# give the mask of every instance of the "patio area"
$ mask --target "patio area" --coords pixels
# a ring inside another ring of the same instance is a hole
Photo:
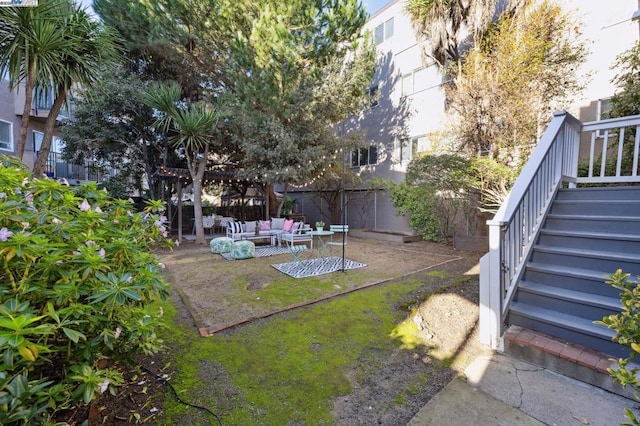
[[[293,278],[277,269],[274,265],[292,263],[291,253],[274,254],[270,256],[230,261],[218,254],[212,254],[208,245],[197,245],[187,242],[172,251],[159,253],[160,260],[171,265],[166,272],[166,277],[176,288],[192,315],[196,326],[202,336],[210,335],[256,319],[268,317],[277,313],[314,303],[421,271],[425,271],[462,259],[461,255],[453,249],[424,241],[406,244],[390,242],[381,243],[377,241],[350,237],[345,256],[349,261],[364,265],[355,269],[350,269],[303,278]],[[341,263],[341,248],[335,248],[330,256]]]

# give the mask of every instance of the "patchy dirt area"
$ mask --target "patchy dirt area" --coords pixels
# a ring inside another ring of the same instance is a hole
[[[176,284],[176,288],[191,311],[199,329],[204,333],[214,333],[250,318],[260,318],[294,305],[298,305],[420,271],[461,259],[460,253],[442,245],[420,242],[408,244],[384,242],[354,238],[349,238],[345,257],[368,266],[360,269],[299,279],[290,278],[270,265],[292,261],[292,256],[288,253],[267,257],[230,261],[217,254],[212,254],[208,246],[185,243],[173,251],[159,254],[160,260],[168,266],[168,279]]]
[[[358,260],[376,266],[375,275],[386,277],[392,269],[399,275],[403,275],[402,264],[415,270],[408,277],[425,283],[424,287],[413,292],[408,299],[411,303],[394,307],[399,311],[405,312],[417,328],[420,342],[402,342],[413,350],[405,350],[401,347],[391,353],[373,347],[363,352],[354,367],[347,375],[353,392],[333,400],[333,416],[337,425],[391,425],[406,424],[424,404],[479,355],[489,351],[477,342],[478,294],[478,269],[479,253],[454,251],[450,246],[421,242],[406,244],[402,247],[401,260],[395,259],[396,265],[385,267],[387,257],[378,244],[365,241],[372,249],[358,251]],[[170,368],[164,369],[165,360],[172,356],[170,351],[155,357],[141,357],[135,361],[140,368],[132,368],[127,378],[128,385],[123,387],[117,395],[105,395],[91,405],[89,424],[119,425],[140,423],[166,425],[162,410],[163,398],[175,398],[170,389],[155,377],[155,373],[172,375]],[[170,256],[163,258],[170,269],[170,261],[183,262],[191,266],[194,281],[180,280],[176,285],[184,298],[184,288],[191,284],[211,280],[211,276],[198,278],[191,261],[200,256],[207,257],[207,247],[184,244]],[[212,387],[225,386],[229,389],[217,389],[215,394],[234,395],[237,391],[229,380],[220,380],[226,373],[220,364],[209,364],[202,380],[213,379]],[[193,339],[199,338],[190,305],[185,304],[177,291],[172,291],[172,300],[178,309],[177,320],[193,327]],[[211,417],[194,409],[184,424],[216,424]],[[242,287],[246,290],[259,290],[269,285],[269,278],[263,276],[247,281]],[[87,410],[78,410],[65,418],[70,424],[80,424],[88,415]],[[433,262],[438,265],[437,271],[427,267],[419,267],[430,259],[453,259],[447,262]],[[439,279],[438,274],[447,275],[447,279]],[[232,409],[234,401],[230,400],[228,409]],[[407,389],[400,395],[397,389]],[[286,312],[279,315],[292,315]]]

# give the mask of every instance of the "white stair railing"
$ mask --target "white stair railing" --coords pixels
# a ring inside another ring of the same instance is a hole
[[[501,349],[504,317],[524,268],[526,260],[553,198],[565,178],[576,177],[579,146],[580,121],[564,111],[556,113],[543,136],[516,181],[507,198],[493,219],[487,222],[489,226],[489,252],[481,259],[480,286],[480,341],[496,349]]]
[[[489,252],[481,259],[480,286],[480,341],[496,349],[502,348],[503,324],[519,281],[544,219],[559,188],[565,184],[572,188],[579,184],[615,184],[640,182],[638,170],[640,150],[640,115],[592,122],[583,124],[565,111],[556,113],[544,134],[515,183],[506,200],[492,220],[488,221],[489,231]]]

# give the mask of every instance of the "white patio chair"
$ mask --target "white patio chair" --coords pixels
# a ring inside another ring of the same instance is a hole
[[[330,231],[334,232],[331,241],[327,242],[327,246],[337,246],[344,247],[347,243],[347,234],[349,229],[349,225],[330,225]]]
[[[213,215],[211,216],[204,216],[203,219],[203,227],[206,235],[207,230],[209,230],[209,233],[213,233],[213,231],[215,224],[215,219]]]

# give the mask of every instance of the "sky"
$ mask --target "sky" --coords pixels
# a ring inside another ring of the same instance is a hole
[[[363,0],[362,2],[366,9],[370,16],[374,14],[381,8],[389,2],[392,0]]]

